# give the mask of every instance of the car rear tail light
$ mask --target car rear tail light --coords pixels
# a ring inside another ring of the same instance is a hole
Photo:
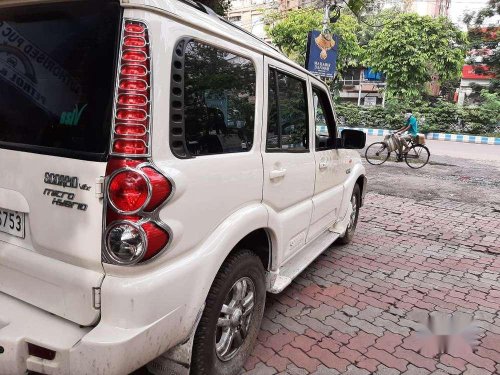
[[[151,181],[152,188],[152,192],[151,197],[146,207],[145,206],[145,211],[150,212],[154,210],[160,206],[170,195],[172,191],[172,186],[166,177],[159,173],[151,167],[146,167],[141,170],[148,176],[149,181]]]
[[[117,80],[118,84],[116,101],[114,107],[113,135],[111,145],[111,155],[146,158],[150,157],[151,152],[150,139],[151,117],[151,55],[148,30],[145,24],[139,21],[125,20],[121,40],[121,49]],[[139,132],[137,125],[143,126]]]
[[[172,238],[172,234],[167,225],[160,220],[158,210],[164,206],[173,193],[173,182],[151,162],[151,76],[150,47],[147,27],[144,23],[125,19],[123,29],[120,64],[118,71],[116,97],[110,158],[106,170],[106,181],[105,196],[106,200],[105,229],[103,237],[103,262],[120,265],[134,265],[153,259],[166,249]]]
[[[148,240],[145,254],[144,255],[143,260],[147,260],[153,257],[154,255],[168,244],[170,236],[168,232],[161,228],[157,224],[150,222],[148,222],[144,224],[143,223],[142,228],[146,234]]]
[[[134,155],[143,155],[147,151],[147,147],[144,141],[139,140],[127,139],[119,139],[114,142],[113,147],[114,151],[119,154],[125,154],[133,156]]]
[[[135,213],[144,207],[149,201],[151,197],[151,189],[146,176],[137,170],[126,169],[116,171],[111,177],[108,190],[108,198],[109,202],[118,213]]]
[[[146,47],[147,44],[145,39],[141,37],[133,36],[126,36],[124,40],[124,46],[127,47],[133,47],[142,48]]]
[[[107,226],[104,235],[104,261],[115,264],[124,265],[132,265],[152,259],[165,249],[170,241],[172,236],[169,228],[159,218],[157,211],[166,203],[173,193],[173,183],[155,166],[147,160],[123,158],[111,158],[108,162],[107,170],[106,189],[107,210],[105,220]]]
[[[143,106],[147,105],[148,101],[147,97],[143,95],[136,95],[124,94],[119,96],[118,101],[119,104],[122,105],[139,106]]]
[[[127,92],[145,92],[148,90],[148,86],[147,82],[143,80],[125,79],[120,82],[119,89],[124,91]]]
[[[131,221],[118,221],[109,226],[106,233],[106,242],[108,259],[109,261],[123,265],[128,265],[136,263],[143,258],[147,250],[148,242],[146,235],[142,227]]]
[[[124,52],[122,56],[122,60],[125,62],[132,62],[136,63],[138,62],[143,63],[147,61],[148,57],[146,53],[141,50],[137,50],[133,49],[135,50],[129,50]]]
[[[142,65],[128,64],[122,66],[121,71],[121,75],[125,76],[142,77],[146,76],[148,72],[146,68]]]
[[[142,136],[146,134],[146,130],[145,125],[128,123],[129,124],[117,124],[115,127],[115,133],[119,135],[128,136]]]
[[[125,26],[124,28],[126,33],[135,34],[142,34],[144,33],[146,29],[144,24],[137,22],[130,21],[126,21]]]

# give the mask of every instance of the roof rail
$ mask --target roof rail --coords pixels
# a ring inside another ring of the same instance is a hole
[[[209,8],[196,1],[192,0],[179,0],[179,1],[196,9],[203,12],[208,13],[205,8]]]

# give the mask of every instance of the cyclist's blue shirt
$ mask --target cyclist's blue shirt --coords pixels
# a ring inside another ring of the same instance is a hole
[[[407,121],[407,126],[411,126],[410,127],[408,130],[409,134],[413,135],[411,136],[416,136],[418,133],[418,123],[416,118],[412,115]]]

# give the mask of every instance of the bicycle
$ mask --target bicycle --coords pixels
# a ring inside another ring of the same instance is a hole
[[[397,145],[401,142],[394,133],[385,137],[384,141],[380,142],[375,142],[368,146],[365,152],[365,157],[368,163],[375,165],[380,165],[389,159],[391,152],[394,151],[398,160],[400,160],[404,157],[405,162],[410,168],[417,169],[421,168],[428,163],[430,156],[430,152],[428,148],[422,144],[416,142],[413,136],[410,141],[410,147],[400,155]]]

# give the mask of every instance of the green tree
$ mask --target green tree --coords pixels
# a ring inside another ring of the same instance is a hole
[[[206,6],[207,6],[213,10],[218,14],[222,16],[225,15],[230,8],[231,7],[230,0],[198,0],[198,2]]]
[[[500,37],[499,24],[487,25],[488,18],[500,15],[500,0],[490,0],[485,7],[476,12],[466,14],[463,19],[467,26],[468,30],[468,37],[470,42],[469,49],[474,50],[486,49],[490,50],[491,54],[485,56],[475,73],[482,74],[494,73],[497,77],[491,80],[489,88],[491,92],[500,92]],[[482,67],[483,64],[489,67],[487,73]]]
[[[321,30],[323,14],[321,10],[313,9],[298,9],[287,12],[285,16],[281,17],[278,13],[268,15],[267,19],[271,24],[267,29],[269,35],[276,46],[291,59],[304,66],[306,54],[307,40],[308,32],[312,30]],[[363,49],[359,45],[356,33],[358,32],[359,25],[355,17],[348,14],[342,14],[336,23],[331,25],[332,32],[340,36],[337,66],[338,71],[341,72],[348,67],[357,65],[362,58]]]
[[[426,83],[430,81],[433,75],[437,75],[442,82],[459,76],[464,62],[467,40],[466,35],[445,18],[433,18],[410,13],[403,13],[395,16],[391,22],[386,23],[380,32],[369,42],[366,52],[365,64],[386,75],[389,95],[401,99],[412,99],[417,98],[426,91]]]

